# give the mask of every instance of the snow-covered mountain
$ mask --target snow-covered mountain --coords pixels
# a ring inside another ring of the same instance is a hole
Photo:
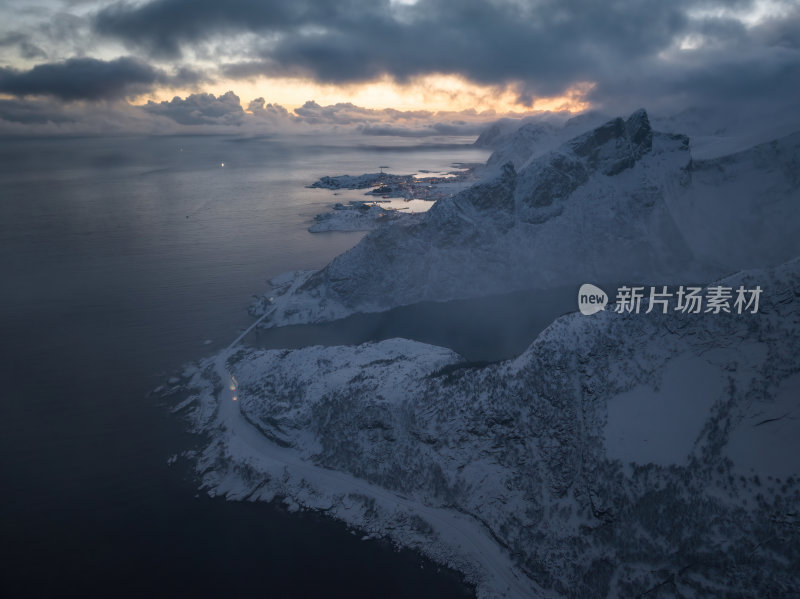
[[[477,586],[479,597],[790,597],[800,586],[800,459],[800,259],[775,268],[742,272],[720,281],[721,286],[763,289],[758,313],[617,313],[611,309],[589,316],[572,313],[556,320],[516,359],[484,367],[471,367],[450,351],[404,339],[352,347],[312,347],[293,351],[242,349],[228,360],[235,402],[221,393],[226,383],[213,359],[185,373],[192,396],[182,405],[197,431],[207,434],[210,442],[194,458],[207,490],[234,498],[265,499],[283,496],[425,552],[464,571]],[[645,147],[633,120],[627,123],[631,159]],[[614,171],[627,166],[614,159],[596,159],[597,169]],[[683,140],[666,139],[670,152],[682,152]],[[578,148],[594,147],[586,137]]]
[[[407,304],[584,283],[619,282],[678,286],[717,279],[714,286],[763,290],[756,313],[602,310],[588,317],[574,312],[556,319],[518,358],[488,365],[472,365],[450,350],[400,338],[357,346],[311,347],[294,350],[229,349],[185,371],[183,381],[167,393],[186,392],[189,398],[175,406],[207,440],[201,451],[189,454],[207,491],[234,499],[271,500],[317,509],[368,532],[385,536],[465,572],[482,597],[789,597],[800,587],[800,262],[800,201],[800,132],[722,157],[695,159],[687,136],[654,131],[644,110],[627,117],[610,120],[542,153],[509,137],[498,144],[528,152],[471,188],[436,203],[428,213],[398,219],[377,229],[322,270],[290,274],[274,280],[275,292],[256,306],[272,325],[320,321]]]
[[[646,113],[640,110],[626,119],[615,118],[539,155],[527,142],[529,133],[519,130],[521,153],[501,168],[499,173],[452,197],[439,200],[427,214],[390,223],[367,235],[360,243],[321,270],[281,279],[271,297],[256,302],[253,313],[272,312],[266,326],[332,320],[357,312],[373,312],[427,300],[444,300],[583,283],[587,281],[671,282],[706,281],[744,267],[775,264],[800,254],[800,238],[792,232],[800,217],[800,135],[792,135],[728,156],[701,161],[692,159],[690,139],[680,134],[654,132]],[[516,141],[506,141],[503,147],[517,148]]]
[[[800,106],[789,103],[782,106],[772,106],[768,114],[749,106],[695,106],[670,114],[648,114],[654,130],[690,136],[693,158],[698,159],[709,159],[739,152],[784,136],[788,133],[800,131]],[[610,117],[596,110],[591,110],[570,118],[561,113],[551,113],[518,119],[500,119],[483,130],[474,145],[494,150],[487,163],[492,166],[500,166],[510,160],[518,169],[532,158],[541,155],[577,135],[608,121]]]

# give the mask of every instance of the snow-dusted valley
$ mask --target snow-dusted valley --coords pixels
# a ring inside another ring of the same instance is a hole
[[[689,136],[654,131],[646,112],[640,112],[603,122],[596,114],[558,122],[501,123],[481,137],[496,148],[477,185],[437,202],[425,215],[391,218],[322,270],[291,274],[274,281],[275,291],[253,306],[265,326],[318,322],[430,300],[440,301],[539,288],[595,282],[621,281],[659,285],[700,283],[763,290],[757,313],[618,313],[611,309],[583,317],[572,304],[515,359],[488,364],[471,364],[449,349],[400,338],[360,345],[271,350],[234,346],[189,368],[167,394],[189,394],[175,407],[205,439],[201,449],[188,453],[207,492],[238,500],[284,500],[290,505],[320,510],[361,530],[417,549],[465,573],[481,597],[792,597],[800,590],[800,263],[800,133],[732,153],[696,160]]]

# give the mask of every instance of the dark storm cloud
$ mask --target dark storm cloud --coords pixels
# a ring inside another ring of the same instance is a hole
[[[0,68],[0,92],[17,96],[46,95],[54,96],[64,100],[73,100],[84,99],[91,100],[117,98],[133,93],[150,89],[160,78],[159,72],[151,66],[132,58],[121,58],[107,62],[91,58],[74,58],[58,63],[48,63],[36,65],[32,69],[24,71],[7,68]]]
[[[203,81],[203,75],[197,71],[184,67],[172,75],[134,58],[124,57],[109,61],[105,61],[92,58],[73,58],[62,62],[38,64],[29,70],[20,70],[9,68],[0,68],[0,92],[16,96],[51,96],[64,100],[101,100],[116,99],[149,91],[157,84],[180,86],[191,86]]]
[[[95,27],[101,33],[114,36],[147,47],[156,54],[171,56],[179,54],[181,44],[201,40],[210,34],[228,31],[247,30],[263,31],[270,30],[280,31],[334,17],[351,2],[342,2],[266,0],[259,2],[246,0],[158,0],[143,4],[133,4],[126,2],[118,2],[100,11],[95,18]],[[362,2],[365,7],[369,2]]]
[[[762,24],[747,29],[738,21],[722,18],[707,18],[696,21],[687,33],[690,41],[699,45],[689,51],[673,53],[665,60],[657,56],[648,56],[629,64],[626,72],[609,72],[599,79],[597,87],[588,98],[599,104],[615,107],[623,106],[628,108],[645,103],[651,108],[663,113],[690,106],[713,106],[735,110],[769,111],[771,105],[787,106],[800,103],[800,6],[795,5],[792,11],[777,18],[765,20]]]
[[[43,63],[26,70],[0,67],[0,93],[41,101],[118,100],[166,87],[197,92],[208,79],[203,72],[172,65],[180,55],[184,64],[212,62],[214,75],[240,80],[260,75],[308,77],[323,83],[356,83],[386,76],[401,82],[432,73],[454,73],[504,92],[512,90],[527,107],[540,97],[560,95],[578,83],[590,82],[588,99],[597,109],[616,115],[643,106],[666,115],[693,106],[768,112],[771,105],[800,103],[800,4],[795,0],[770,0],[771,17],[760,0],[424,0],[410,6],[381,0],[126,0],[109,4],[94,0],[105,9],[75,15],[59,12],[44,23],[0,36],[0,50]],[[488,116],[371,110],[344,103],[324,107],[311,102],[292,112],[259,98],[244,110],[237,98],[198,93],[125,112],[126,123],[206,128],[295,127],[357,130],[363,133],[420,135],[471,132]],[[151,62],[130,57],[107,61],[82,57],[54,63],[52,56],[87,56],[108,41],[122,43]],[[42,103],[43,117],[8,103],[5,122],[57,122]],[[77,120],[85,122],[84,114],[71,105]]]
[[[389,2],[360,1],[334,2],[323,0],[250,2],[243,0],[154,0],[143,5],[119,3],[98,13],[95,23],[97,30],[167,55],[178,55],[182,46],[205,39],[210,34],[243,31],[278,34],[275,43],[260,51],[260,59],[227,69],[230,75],[305,73],[323,81],[340,82],[368,80],[385,73],[400,79],[431,72],[454,72],[484,83],[497,83],[519,79],[533,81],[543,93],[553,93],[576,78],[589,78],[601,60],[615,60],[653,52],[665,46],[687,23],[679,3],[654,0],[602,3],[591,0],[547,0],[536,3],[488,2],[480,0],[422,0],[414,6],[391,7]]]
[[[713,16],[724,9],[754,10],[752,0],[619,0],[611,3],[592,0],[457,0],[422,0],[411,6],[362,0],[331,2],[327,0],[266,1],[230,0],[152,0],[143,4],[117,3],[97,13],[95,29],[160,55],[178,56],[182,50],[218,34],[257,33],[263,36],[243,49],[241,62],[223,65],[223,74],[233,78],[259,75],[303,75],[334,83],[366,81],[385,74],[401,81],[413,76],[438,72],[457,73],[482,84],[517,84],[521,102],[528,104],[537,96],[557,95],[578,81],[595,81],[594,101],[610,103],[620,100],[625,81],[631,82],[628,97],[638,94],[633,103],[650,102],[656,88],[692,101],[692,94],[707,98],[711,80],[721,84],[716,97],[724,100],[737,73],[757,76],[753,82],[777,93],[785,87],[779,76],[795,76],[800,36],[800,13],[793,2],[794,11],[752,29],[732,17],[697,17],[698,8]],[[709,50],[694,55],[694,62],[664,60],[663,53],[674,49],[681,39],[699,35]],[[775,48],[787,50],[791,55],[774,55]],[[730,60],[730,55],[742,57],[743,65]],[[740,78],[740,88],[746,88],[749,82]],[[759,71],[774,74],[767,79]],[[783,64],[776,72],[774,61]]]

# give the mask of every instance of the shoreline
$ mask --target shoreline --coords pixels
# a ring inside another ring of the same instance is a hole
[[[436,174],[423,169],[409,175],[398,175],[384,172],[363,174],[358,176],[343,175],[322,177],[306,187],[312,189],[325,189],[334,192],[333,196],[341,196],[331,207],[329,211],[315,215],[314,222],[307,230],[312,233],[319,233],[335,231],[371,231],[385,224],[410,215],[424,213],[438,200],[451,197],[477,181],[476,175],[484,165],[474,164],[452,163],[453,170]],[[348,202],[342,203],[342,198]]]
[[[389,490],[347,473],[319,467],[297,454],[294,448],[280,446],[265,436],[239,408],[240,403],[233,399],[238,392],[228,371],[230,361],[243,351],[245,355],[254,350],[229,348],[199,363],[187,385],[193,392],[184,408],[194,404],[194,414],[190,416],[196,434],[208,435],[209,443],[200,454],[183,456],[195,460],[195,472],[201,483],[200,488],[212,496],[220,496],[230,501],[283,501],[290,511],[303,508],[337,520],[369,536],[375,535],[416,553],[464,576],[464,580],[476,589],[476,597],[506,597],[511,590],[514,597],[549,596],[524,574],[518,573],[501,546],[485,525],[466,513],[420,503],[411,496]],[[223,472],[214,466],[221,459],[230,463]],[[205,387],[206,392],[197,393],[198,387]]]

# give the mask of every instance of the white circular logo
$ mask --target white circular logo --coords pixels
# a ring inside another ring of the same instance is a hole
[[[600,311],[604,310],[608,302],[608,296],[601,288],[591,284],[588,283],[581,285],[578,294],[578,306],[581,313],[585,315],[590,315]]]

